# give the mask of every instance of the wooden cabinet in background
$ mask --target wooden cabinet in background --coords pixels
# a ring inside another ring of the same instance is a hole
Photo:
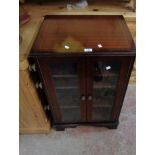
[[[20,28],[20,34],[22,38],[22,42],[20,44],[20,59],[19,78],[19,127],[19,131],[21,134],[34,133],[45,133],[49,132],[51,128],[48,120],[43,109],[43,107],[34,84],[31,79],[30,76],[28,69],[29,65],[27,59],[27,55],[28,55],[32,45],[42,21],[42,18],[35,18],[37,19],[32,19],[26,24],[21,27]]]
[[[19,103],[19,121],[20,133],[48,133],[50,130],[50,124],[48,120],[42,107],[41,102],[39,98],[33,83],[32,82],[29,76],[29,74],[28,70],[20,70],[20,82],[19,84],[20,88],[19,94],[20,98]]]

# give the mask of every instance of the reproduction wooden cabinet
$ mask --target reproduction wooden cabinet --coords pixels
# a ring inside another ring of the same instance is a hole
[[[125,94],[135,58],[135,46],[131,35],[127,27],[123,16],[95,16],[54,16],[46,15],[42,24],[29,56],[30,64],[35,65],[40,81],[38,81],[46,95],[49,104],[53,122],[53,126],[58,130],[63,130],[67,127],[75,127],[78,125],[87,125],[104,126],[113,129],[117,128],[119,121],[119,117]]]

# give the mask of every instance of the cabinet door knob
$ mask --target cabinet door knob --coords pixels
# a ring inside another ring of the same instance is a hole
[[[86,99],[85,95],[84,97],[83,95],[81,98],[82,101],[85,101]]]
[[[88,96],[88,101],[91,101],[92,100],[92,96]]]
[[[39,86],[39,88],[42,89],[42,83],[40,81]]]

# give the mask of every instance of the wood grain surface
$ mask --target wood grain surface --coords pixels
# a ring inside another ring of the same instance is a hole
[[[46,117],[37,94],[36,90],[32,81],[31,81],[27,70],[23,71],[20,71],[20,79],[19,84],[20,88],[19,95],[20,96],[19,103],[19,107],[20,107],[19,111],[20,133],[46,133],[50,131],[50,124]]]
[[[32,55],[34,52],[38,53],[40,52],[45,53],[50,52],[50,54],[55,53],[85,53],[85,49],[90,49],[93,51],[90,53],[103,53],[103,55],[106,51],[108,55],[110,51],[111,52],[115,53],[117,52],[124,53],[128,52],[133,54],[135,52],[135,48],[132,37],[129,32],[123,17],[121,14],[116,16],[112,15],[105,15],[101,16],[97,15],[91,16],[85,15],[87,16],[81,15],[76,16],[70,15],[72,16],[66,15],[60,16],[52,15],[48,15],[50,16],[45,16],[44,20],[39,31],[36,39],[33,46],[31,53]],[[66,45],[69,48],[65,48]]]
[[[20,70],[24,70],[28,67],[28,63],[27,58],[32,46],[39,29],[41,24],[43,20],[43,18],[41,17],[39,18],[32,18],[34,19],[30,18],[32,19],[27,23],[26,24],[21,26],[19,30],[19,32],[22,38],[22,41],[19,46],[19,56],[20,66]]]

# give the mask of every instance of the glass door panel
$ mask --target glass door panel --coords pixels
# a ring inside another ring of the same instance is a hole
[[[81,96],[80,93],[79,78],[78,73],[78,64],[76,63],[66,63],[62,62],[64,63],[50,63],[50,68],[51,76],[55,90],[56,96],[60,110],[61,114],[61,121],[64,122],[76,122],[81,121],[81,112],[80,101],[81,103],[80,96]]]
[[[91,120],[94,121],[105,121],[110,120],[111,115],[116,93],[117,82],[119,75],[121,64],[118,62],[109,62],[100,61],[93,63],[93,88],[92,99],[93,97],[92,104],[92,114]]]

